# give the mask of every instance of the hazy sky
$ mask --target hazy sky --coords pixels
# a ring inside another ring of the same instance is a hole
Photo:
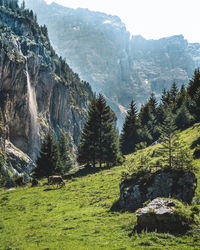
[[[126,24],[127,30],[132,34],[140,34],[147,39],[155,39],[168,36],[175,35],[183,34],[189,42],[200,42],[200,0],[53,0],[55,2],[68,7],[75,8],[79,7],[104,12],[108,14],[116,15],[120,17],[122,21]],[[51,0],[45,0],[49,3],[54,2]]]

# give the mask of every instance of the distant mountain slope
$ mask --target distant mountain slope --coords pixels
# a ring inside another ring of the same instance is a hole
[[[0,109],[3,114],[3,118],[7,131],[6,137],[18,148],[29,155],[30,157],[35,158],[38,152],[42,136],[50,128],[57,138],[60,128],[64,128],[71,138],[72,145],[77,144],[80,133],[86,118],[88,104],[93,95],[90,87],[88,83],[81,81],[77,74],[72,71],[66,62],[57,56],[48,39],[47,30],[45,26],[40,27],[36,22],[36,18],[31,11],[24,10],[17,8],[13,9],[0,6],[0,105]]]
[[[153,91],[159,96],[163,87],[169,87],[174,80],[178,85],[187,84],[194,71],[195,67],[200,65],[200,44],[189,44],[182,35],[156,40],[146,40],[140,36],[132,37],[130,40],[130,35],[125,26],[118,17],[98,12],[90,11],[86,9],[72,9],[60,6],[54,3],[47,5],[44,0],[26,0],[27,6],[35,11],[38,17],[39,23],[46,24],[49,30],[49,35],[55,49],[59,54],[66,58],[69,64],[82,78],[90,83],[94,91],[103,93],[107,98],[111,106],[117,114],[119,119],[119,126],[121,127],[123,121],[123,117],[130,101],[134,98],[138,105],[144,103],[150,92]]]

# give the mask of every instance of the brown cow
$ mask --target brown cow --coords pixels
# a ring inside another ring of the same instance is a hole
[[[59,184],[60,188],[61,187],[65,186],[65,183],[61,176],[49,176],[48,179],[48,185],[53,185],[57,184],[57,188]]]

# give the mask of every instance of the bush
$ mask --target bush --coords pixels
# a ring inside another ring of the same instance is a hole
[[[35,187],[38,186],[39,182],[35,179],[33,179],[31,183],[32,183],[31,187]]]
[[[194,159],[200,159],[200,145],[198,145],[193,154]]]
[[[18,176],[15,180],[16,187],[17,186],[25,186],[26,185],[24,181],[24,176]]]

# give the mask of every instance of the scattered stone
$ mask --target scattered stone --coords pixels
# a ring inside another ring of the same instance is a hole
[[[143,208],[141,208],[136,211],[137,221],[137,230],[139,231],[143,230],[152,231],[165,232],[178,233],[185,232],[188,228],[189,230],[189,221],[186,221],[185,217],[177,212],[176,209],[174,201],[170,200],[171,199],[160,198],[156,198]]]

